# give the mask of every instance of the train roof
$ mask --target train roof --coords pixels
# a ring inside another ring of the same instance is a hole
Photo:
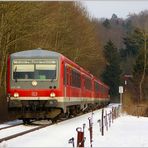
[[[96,77],[94,75],[94,80],[98,82],[100,84],[109,89],[109,86],[102,81]]]
[[[54,57],[58,57],[62,55],[61,54],[56,52],[45,50],[40,48],[36,48],[38,49],[35,49],[23,51],[18,52],[11,54],[11,57],[16,58],[24,58],[27,57],[25,58],[39,57],[52,57],[50,56]]]

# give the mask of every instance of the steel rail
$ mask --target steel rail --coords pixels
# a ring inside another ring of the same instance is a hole
[[[2,130],[10,128],[21,125],[24,125],[21,123],[19,124],[17,124],[4,127],[0,128],[0,130]]]
[[[8,136],[1,139],[0,138],[0,143],[4,141],[6,141],[20,136],[24,135],[28,133],[35,132],[33,131],[39,130],[46,127],[50,126],[52,124],[46,124],[48,125],[43,125],[29,130],[27,130],[23,132],[18,133],[13,135]]]

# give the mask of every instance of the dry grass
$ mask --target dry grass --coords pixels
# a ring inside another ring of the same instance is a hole
[[[139,104],[139,102],[134,100],[132,96],[134,95],[128,92],[125,92],[123,98],[123,111],[127,112],[129,115],[139,116],[143,116],[148,117],[148,101],[141,101]]]

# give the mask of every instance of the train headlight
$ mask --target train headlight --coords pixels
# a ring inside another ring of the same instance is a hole
[[[16,98],[20,96],[19,95],[18,93],[14,93],[14,97]]]
[[[33,80],[32,83],[33,86],[37,86],[37,81]]]
[[[52,98],[56,96],[54,92],[51,92],[50,94],[50,98],[51,96]]]

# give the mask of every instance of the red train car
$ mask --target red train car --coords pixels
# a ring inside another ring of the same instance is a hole
[[[70,114],[74,114],[82,110],[86,110],[89,108],[94,108],[103,104],[107,104],[110,100],[108,93],[109,87],[96,78],[91,74],[78,65],[59,53],[51,51],[39,49],[35,49],[33,50],[23,51],[11,54],[8,59],[7,78],[7,85],[8,105],[11,112],[19,112],[19,118],[25,121],[32,119],[49,119],[57,117],[59,114],[63,113],[68,115]]]

